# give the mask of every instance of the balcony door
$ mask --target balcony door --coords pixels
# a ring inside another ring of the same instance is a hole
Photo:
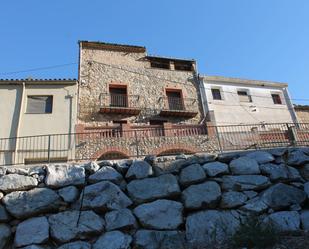
[[[167,97],[167,101],[168,107],[170,110],[184,110],[184,108],[182,94],[181,90],[167,90],[166,93]]]
[[[124,85],[124,87],[111,87],[109,88],[110,98],[110,106],[113,107],[128,107],[128,102],[127,89]]]

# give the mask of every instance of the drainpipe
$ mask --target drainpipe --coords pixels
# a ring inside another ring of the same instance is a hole
[[[206,90],[205,88],[203,79],[198,76],[198,79],[200,92],[202,103],[202,105],[204,116],[203,120],[201,122],[202,124],[206,120],[208,111],[209,111],[207,100],[206,94]]]
[[[292,118],[293,123],[298,123],[297,115],[296,115],[293,104],[292,103],[289,92],[287,88],[283,88],[283,91],[285,99],[287,106]]]
[[[22,111],[23,113],[24,103],[25,87],[25,82],[23,82],[22,85],[22,90],[20,106],[19,113],[18,121],[16,129],[16,138],[14,154],[14,161],[12,163],[14,162],[15,164],[17,157],[17,152],[19,144],[19,130],[21,125]],[[13,157],[12,158],[13,160]]]

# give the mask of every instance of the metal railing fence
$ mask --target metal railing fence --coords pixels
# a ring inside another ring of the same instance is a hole
[[[99,128],[82,133],[58,134],[4,138],[0,138],[0,166],[18,164],[43,163],[69,161],[104,159],[116,159],[134,157],[139,157],[151,154],[154,155],[167,155],[183,153],[194,153],[198,152],[211,153],[216,153],[242,150],[274,148],[279,147],[302,146],[309,146],[309,123],[276,123],[274,124],[232,125],[218,126],[194,125],[177,125],[167,128],[159,125],[145,126],[140,127],[134,126],[127,130],[122,130],[121,127],[103,128]]]

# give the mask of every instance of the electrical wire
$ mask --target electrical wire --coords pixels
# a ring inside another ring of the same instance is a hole
[[[37,71],[47,70],[57,68],[69,66],[78,64],[76,62],[74,63],[69,63],[57,65],[43,67],[27,69],[25,70],[16,71],[6,72],[0,72],[0,75],[9,75],[21,73]]]
[[[178,84],[182,84],[188,86],[188,82],[182,81],[173,80],[160,77],[151,74],[147,74],[124,68],[118,66],[107,64],[105,63],[92,60],[88,60],[87,62],[95,63],[98,64],[106,66],[112,68],[121,70],[132,73],[140,75],[158,79],[164,81],[172,82]],[[249,96],[263,98],[272,99],[272,97],[270,96],[255,95],[251,95]],[[237,95],[239,94],[230,91],[220,90],[221,92],[234,94]],[[292,99],[290,100],[301,101],[309,101],[309,99]],[[205,89],[211,90],[211,88],[209,88],[205,87]],[[192,87],[194,87],[193,85]]]

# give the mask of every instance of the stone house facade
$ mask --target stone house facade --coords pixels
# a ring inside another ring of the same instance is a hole
[[[298,118],[298,120],[300,123],[304,123],[309,124],[309,106],[307,105],[295,105],[294,107],[296,114]]]
[[[108,141],[100,138],[96,147],[102,148],[102,142],[108,143],[103,147],[110,147],[114,148],[112,152],[124,155],[136,154],[136,149],[129,140],[138,137],[140,146],[138,154],[158,154],[173,150],[177,152],[183,151],[192,152],[203,150],[203,146],[199,139],[194,140],[191,136],[206,136],[206,127],[198,79],[196,69],[196,62],[192,60],[152,56],[148,55],[145,47],[96,42],[80,41],[79,70],[79,86],[78,123],[76,131],[80,133],[90,133],[94,131],[100,131],[103,137],[109,137]],[[155,139],[164,137],[164,143],[156,144]],[[108,144],[117,136],[117,142],[115,146]],[[103,155],[111,152],[101,149],[99,154]],[[101,156],[95,151],[96,158]],[[119,144],[127,144],[122,146]]]

